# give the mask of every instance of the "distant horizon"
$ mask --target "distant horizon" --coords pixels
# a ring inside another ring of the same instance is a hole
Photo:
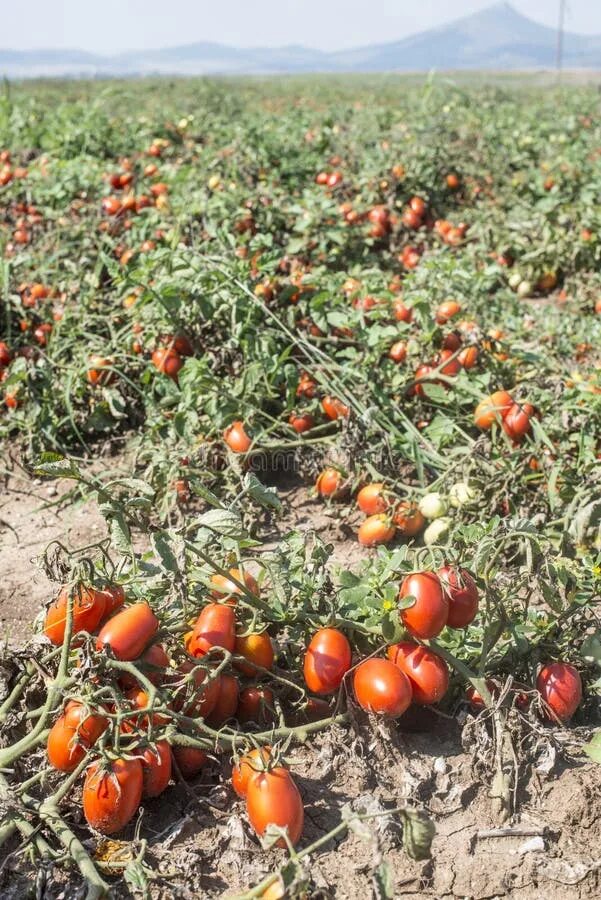
[[[201,40],[191,40],[139,49],[113,47],[109,54],[75,48],[44,48],[29,50],[0,49],[0,75],[13,79],[39,77],[110,77],[156,75],[250,75],[394,71],[416,72],[436,69],[440,71],[471,70],[523,71],[548,70],[556,67],[557,30],[536,21],[506,2],[495,2],[469,14],[457,15],[449,23],[428,27],[420,20],[420,30],[396,39],[391,33],[383,40],[369,42],[366,35],[350,48],[327,51],[302,40],[302,35],[295,35],[296,43],[271,46],[264,42],[257,47],[211,40],[204,34]],[[566,69],[597,71],[601,69],[601,32],[589,35],[565,30],[563,64]]]
[[[245,24],[250,7],[242,0],[222,0],[218,8],[203,11],[206,1],[172,0],[167,8],[169,24],[162,21],[166,8],[162,0],[132,0],[125,6],[118,0],[105,0],[100,11],[100,22],[92,9],[82,10],[79,0],[64,0],[50,4],[45,0],[30,0],[26,13],[27,22],[22,22],[16,5],[11,7],[0,38],[0,49],[4,52],[31,53],[78,52],[106,58],[132,53],[166,50],[201,44],[214,44],[233,49],[248,50],[300,47],[319,52],[331,53],[389,43],[445,26],[458,20],[493,7],[506,5],[537,24],[552,28],[557,26],[558,0],[515,0],[505,3],[491,0],[456,0],[452,10],[444,0],[422,0],[419,21],[398,9],[398,0],[370,0],[371,24],[367,29],[360,24],[366,12],[365,0],[256,0],[252,5],[256,27],[262,32],[249,42],[235,37],[251,34]],[[590,0],[571,0],[565,22],[565,33],[581,36],[601,36],[601,3],[596,11],[585,9]],[[321,27],[311,28],[311,9],[330,20],[337,7],[343,19],[335,30],[339,41],[323,40]],[[110,26],[111,46],[102,42],[107,20]],[[124,43],[125,35],[141,34],[140,43]],[[261,20],[265,18],[280,20],[271,23],[271,39]],[[46,39],[40,42],[30,38],[39,28]],[[287,33],[280,35],[282,22],[289,19]],[[166,37],[162,42],[153,42],[153,37],[159,32]],[[296,21],[300,12],[305,26],[300,30]],[[200,12],[203,20],[196,26],[193,20]],[[172,27],[178,21],[185,34]],[[124,27],[127,20],[131,20],[132,28]],[[115,35],[115,20],[121,25]],[[24,44],[25,34],[32,42]],[[226,11],[230,7],[233,23]],[[44,22],[49,12],[52,21]],[[75,37],[81,31],[82,39]]]

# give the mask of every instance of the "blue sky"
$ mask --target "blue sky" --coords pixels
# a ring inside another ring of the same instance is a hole
[[[75,47],[98,52],[122,51],[131,48],[162,47],[205,40],[243,46],[302,44],[328,50],[394,40],[485,8],[492,0],[371,0],[209,0],[44,0],[23,0],[19,3],[6,2],[0,36],[0,47],[14,49]],[[568,0],[566,24],[568,30],[584,33],[601,33],[601,0]],[[513,5],[522,13],[546,25],[556,26],[559,0],[513,0]]]

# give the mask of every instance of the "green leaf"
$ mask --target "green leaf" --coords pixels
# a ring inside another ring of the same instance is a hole
[[[141,862],[137,860],[132,860],[127,866],[123,874],[124,879],[128,883],[130,887],[138,892],[141,892],[143,896],[148,896],[149,884],[145,869]]]
[[[338,580],[341,588],[348,588],[353,587],[360,583],[361,579],[356,574],[349,570],[342,570],[339,574]]]
[[[249,495],[261,505],[268,508],[273,508],[280,511],[282,507],[281,502],[277,494],[277,489],[272,487],[267,487],[261,483],[259,479],[252,473],[247,473],[243,482],[243,486]]]
[[[394,896],[394,874],[391,866],[387,861],[382,861],[376,869],[374,873],[374,883],[375,893],[377,900],[393,900]]]
[[[597,629],[593,634],[587,636],[583,642],[581,649],[581,655],[586,662],[595,664],[601,668],[601,629]]]
[[[197,523],[200,530],[207,529],[214,533],[240,540],[247,536],[239,516],[235,512],[225,509],[212,509],[207,511],[198,518]]]
[[[112,513],[110,521],[110,531],[111,541],[115,548],[121,553],[125,555],[131,553],[131,535],[129,527],[123,516],[119,513]]]
[[[121,486],[137,492],[149,498],[153,498],[155,494],[155,490],[146,482],[141,479],[135,478],[124,478],[115,482]]]
[[[35,464],[33,470],[36,475],[45,477],[66,478],[77,480],[81,480],[81,474],[79,469],[73,460],[68,459],[60,454],[49,452],[43,452]]]
[[[601,732],[597,732],[593,737],[591,741],[583,747],[584,751],[594,762],[601,763]]]
[[[392,643],[401,640],[405,630],[404,629],[397,611],[387,612],[384,616],[381,623],[382,631],[382,636],[385,641]]]
[[[174,574],[178,573],[179,569],[176,556],[171,547],[171,537],[166,531],[161,531],[151,535],[151,542],[154,550],[159,559],[162,570]]]
[[[435,825],[425,812],[416,810],[404,810],[403,815],[403,845],[405,850],[413,860],[423,860],[429,858],[431,854],[431,846],[435,831]]]
[[[416,602],[417,598],[409,594],[403,597],[398,597],[398,610],[406,609],[412,607]]]
[[[345,607],[355,608],[359,606],[363,606],[364,601],[371,591],[369,585],[362,583],[360,583],[354,587],[342,589],[339,595],[341,601]]]

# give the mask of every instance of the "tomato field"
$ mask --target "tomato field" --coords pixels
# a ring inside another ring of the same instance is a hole
[[[0,442],[0,606],[5,633],[0,673],[0,890],[2,896],[71,897],[594,897],[601,891],[601,731],[601,120],[594,86],[532,87],[408,77],[328,78],[5,84],[0,97]]]

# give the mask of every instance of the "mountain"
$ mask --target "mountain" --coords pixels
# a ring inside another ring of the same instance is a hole
[[[556,61],[557,32],[522,15],[508,3],[499,2],[481,11],[437,28],[411,36],[397,42],[354,49],[333,54],[339,67],[347,70],[374,71],[390,70],[419,71],[431,69],[490,69],[501,70],[543,68],[554,68]],[[563,64],[569,68],[601,68],[601,35],[589,36],[567,33],[564,37]]]
[[[0,50],[0,77],[23,78],[48,76],[87,77],[114,77],[132,75],[270,74],[324,72],[426,71],[434,68],[444,70],[474,69],[509,70],[546,69],[555,67],[557,32],[524,16],[507,3],[499,2],[481,11],[436,28],[393,42],[328,53],[296,45],[277,48],[239,48],[207,42],[160,49],[136,50],[109,56],[103,56],[79,50]],[[601,35],[590,36],[568,33],[564,37],[564,64],[566,68],[601,69]]]

